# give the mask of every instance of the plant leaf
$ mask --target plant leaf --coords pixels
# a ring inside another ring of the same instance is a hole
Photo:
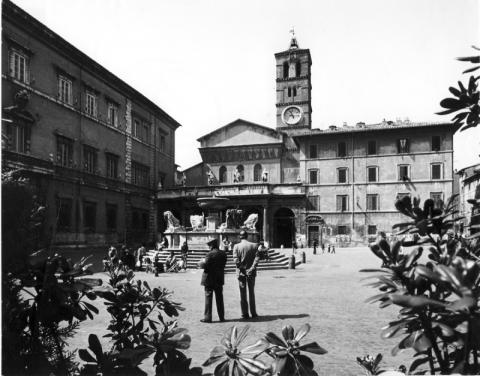
[[[326,354],[327,352],[327,350],[326,350],[319,345],[318,344],[317,342],[312,342],[298,347],[298,349],[304,351],[320,355]]]
[[[302,325],[297,332],[294,338],[297,341],[299,341],[305,337],[309,332],[311,328],[309,324],[307,323],[303,325]]]

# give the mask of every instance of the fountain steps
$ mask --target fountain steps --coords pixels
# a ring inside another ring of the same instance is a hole
[[[257,267],[258,270],[271,270],[288,269],[289,263],[289,258],[283,254],[275,250],[269,250],[269,260],[260,260],[260,261]],[[190,250],[188,256],[188,269],[197,269],[198,262],[202,260],[208,252],[208,250],[202,249],[195,249],[194,251]],[[228,252],[227,257],[227,263],[224,271],[227,273],[235,272],[235,266],[232,254]],[[170,255],[170,250],[162,250],[159,256],[160,262],[165,263],[166,258]],[[153,260],[156,251],[150,251],[146,254]],[[174,250],[174,254],[178,257],[181,257],[181,252],[178,250]],[[299,262],[296,263],[298,266]]]

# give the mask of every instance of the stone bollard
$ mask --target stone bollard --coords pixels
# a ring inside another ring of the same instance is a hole
[[[289,259],[289,269],[295,269],[296,264],[295,255],[292,254]]]
[[[306,263],[306,253],[303,251],[301,251],[301,255],[302,263]]]

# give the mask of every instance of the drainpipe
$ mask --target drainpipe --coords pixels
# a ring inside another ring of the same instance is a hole
[[[351,139],[352,151],[352,215],[351,219],[352,223],[351,229],[351,234],[352,236],[354,231],[354,227],[355,203],[355,157],[354,152],[355,154],[354,146],[354,142],[353,131],[352,133]]]

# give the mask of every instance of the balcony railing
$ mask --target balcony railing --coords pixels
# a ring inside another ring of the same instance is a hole
[[[181,187],[163,190],[157,192],[157,199],[169,199],[185,197],[204,197],[215,196],[220,197],[243,196],[254,196],[283,195],[287,196],[294,195],[305,195],[305,187],[298,183],[288,184],[252,184],[238,183],[240,184],[203,186],[195,187]]]

